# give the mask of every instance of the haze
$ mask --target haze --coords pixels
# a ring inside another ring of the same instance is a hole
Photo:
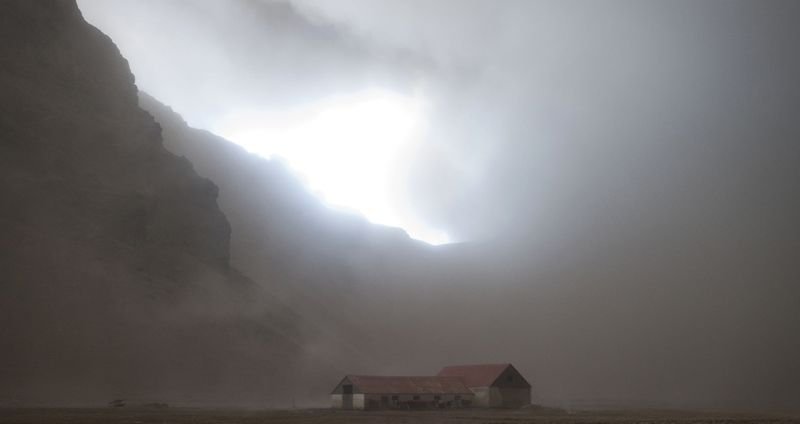
[[[781,383],[756,370],[784,363],[781,379],[798,391],[799,368],[777,359],[798,351],[797,313],[776,306],[796,297],[800,205],[798,129],[800,56],[796,47],[800,6],[792,1],[747,2],[743,1],[452,1],[142,2],[80,1],[88,20],[110,34],[128,58],[141,87],[181,113],[191,125],[214,130],[245,109],[284,110],[377,87],[400,96],[423,95],[428,103],[424,139],[393,164],[388,192],[368,194],[388,198],[394,214],[414,217],[412,222],[464,242],[497,241],[508,248],[486,248],[503,263],[502,272],[540,296],[534,286],[586,279],[586,301],[576,308],[602,308],[588,293],[601,292],[600,298],[626,297],[625,291],[655,290],[650,309],[597,329],[597,337],[616,339],[603,355],[635,348],[623,329],[634,324],[636,315],[658,313],[666,328],[646,330],[680,351],[703,350],[703,361],[691,360],[684,365],[743,382],[761,378],[760,396],[784,398]],[[550,268],[564,266],[569,277],[544,277]],[[678,328],[703,328],[695,342]],[[487,291],[499,284],[494,278],[477,283]],[[529,336],[522,344],[552,343]],[[567,331],[556,320],[552,333]],[[513,309],[511,299],[496,306]],[[593,378],[608,379],[607,369]]]
[[[77,0],[84,19],[108,36],[76,38],[83,23],[31,26],[45,34],[65,27],[64,43],[42,43],[41,54],[31,56],[36,38],[18,20],[0,18],[10,70],[1,80],[8,140],[29,137],[6,146],[5,210],[8,285],[0,299],[0,317],[10,323],[3,331],[16,347],[0,354],[0,397],[64,404],[107,402],[110,397],[159,399],[182,405],[319,406],[343,374],[427,375],[448,364],[511,362],[533,384],[533,402],[570,409],[590,405],[779,410],[800,410],[800,48],[800,2],[720,0]]]

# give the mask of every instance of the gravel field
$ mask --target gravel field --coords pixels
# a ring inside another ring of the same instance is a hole
[[[510,411],[488,410],[432,411],[340,411],[324,409],[278,410],[232,410],[173,408],[160,410],[99,408],[95,409],[0,409],[0,424],[42,423],[47,424],[165,424],[180,423],[205,424],[294,423],[298,424],[317,423],[383,423],[387,424],[402,423],[484,423],[488,424],[519,423],[725,423],[800,423],[800,415],[784,414],[755,414],[671,411],[615,411],[566,413],[550,410],[518,410]]]

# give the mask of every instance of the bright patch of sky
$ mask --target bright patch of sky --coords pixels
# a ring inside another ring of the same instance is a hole
[[[329,206],[358,212],[372,223],[402,228],[413,238],[432,244],[443,244],[449,241],[447,234],[421,224],[396,204],[398,181],[393,175],[411,150],[423,140],[425,128],[425,101],[422,95],[406,96],[385,90],[373,89],[347,95],[332,96],[313,103],[293,108],[237,111],[226,116],[213,128],[213,132],[241,145],[251,152],[267,158],[279,157],[286,161],[305,181],[309,188]]]

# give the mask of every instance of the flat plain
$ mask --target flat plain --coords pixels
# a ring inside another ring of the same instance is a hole
[[[449,424],[536,424],[607,423],[612,424],[635,423],[663,424],[674,423],[691,424],[774,423],[800,423],[800,414],[761,414],[648,410],[608,411],[587,411],[568,413],[552,410],[460,410],[438,411],[344,411],[327,409],[257,410],[172,408],[156,410],[123,408],[67,409],[45,408],[20,408],[16,409],[0,409],[0,424],[26,424],[30,423],[53,424],[254,424],[314,424],[318,423],[395,424],[417,423],[428,424],[440,423]]]

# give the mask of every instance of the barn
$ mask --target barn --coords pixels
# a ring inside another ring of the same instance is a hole
[[[476,365],[446,366],[435,376],[370,376],[346,375],[331,392],[332,407],[342,409],[414,409],[478,407],[487,408],[519,408],[530,405],[531,386],[521,374],[510,364],[482,364]]]
[[[348,375],[343,378],[331,393],[332,404],[333,408],[348,409],[420,409],[443,408],[459,408],[471,406],[474,396],[471,390],[465,386],[463,380],[457,377],[419,376],[364,376]]]
[[[445,367],[438,373],[438,377],[457,377],[462,379],[464,383],[474,394],[474,406],[488,408],[519,408],[530,405],[531,399],[531,386],[521,374],[510,364],[490,364],[449,366]]]

